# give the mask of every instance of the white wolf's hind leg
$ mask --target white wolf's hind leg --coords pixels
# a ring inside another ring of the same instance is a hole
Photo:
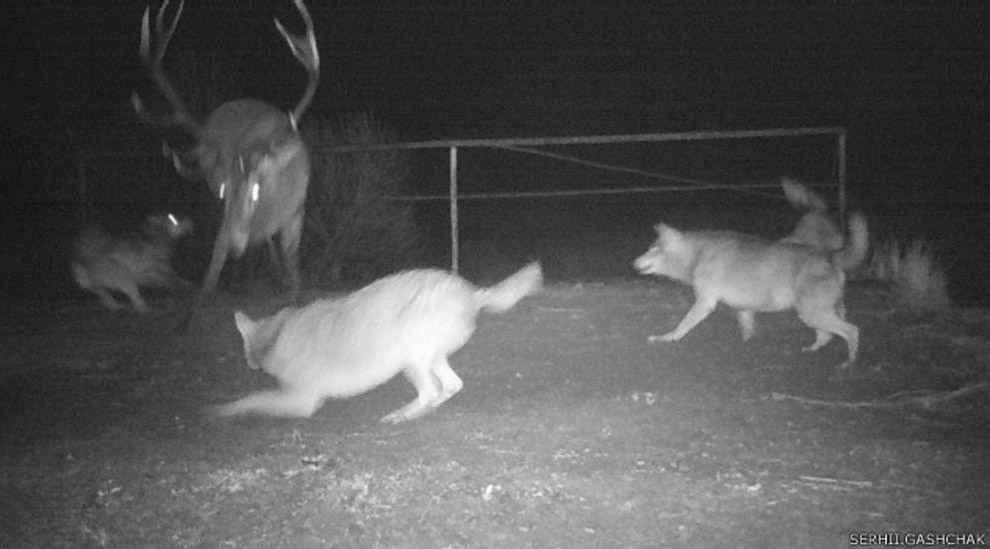
[[[381,421],[387,423],[397,423],[415,419],[431,411],[440,397],[440,392],[437,387],[438,381],[433,374],[432,369],[428,363],[417,363],[406,368],[403,373],[416,389],[418,394],[414,400],[382,417]]]
[[[443,357],[433,366],[432,371],[435,376],[439,379],[441,386],[441,392],[438,398],[431,406],[435,408],[458,393],[463,387],[463,382],[450,366],[447,358]]]
[[[803,351],[808,352],[816,351],[824,346],[832,339],[832,335],[830,332],[822,330],[816,330],[816,339],[812,344],[802,348]]]
[[[754,319],[754,312],[750,311],[737,311],[737,318],[743,341],[747,341],[752,338],[755,332]]]

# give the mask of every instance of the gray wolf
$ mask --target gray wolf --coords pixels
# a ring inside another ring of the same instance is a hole
[[[380,421],[394,423],[415,419],[437,408],[460,390],[464,384],[449,365],[447,357],[465,345],[473,333],[478,311],[505,312],[523,298],[539,289],[543,280],[540,264],[532,263],[491,288],[479,288],[462,278],[446,271],[428,269],[410,270],[387,276],[341,299],[322,299],[301,308],[288,307],[268,318],[252,320],[238,310],[233,317],[243,340],[246,361],[251,368],[265,371],[279,380],[280,389],[254,393],[231,403],[207,410],[218,418],[252,414],[288,417],[310,417],[327,398],[346,398],[369,391],[402,372],[418,391],[416,399],[384,416]]]
[[[100,227],[90,226],[83,229],[74,238],[70,270],[74,279],[81,288],[97,295],[106,308],[115,309],[123,307],[113,296],[111,291],[120,292],[126,296],[135,310],[143,314],[149,310],[140,293],[141,287],[154,287],[172,289],[188,286],[189,283],[176,275],[170,263],[175,241],[193,231],[192,221],[169,214],[152,214],[147,217],[141,233],[122,237],[112,236]]]
[[[792,232],[780,242],[807,245],[819,250],[832,251],[841,249],[844,244],[844,235],[830,213],[828,206],[820,195],[805,185],[791,178],[783,177],[780,184],[789,203],[797,209],[805,212]]]
[[[694,304],[675,329],[665,334],[649,336],[649,342],[667,342],[679,340],[711,313],[720,301],[735,310],[744,341],[754,334],[754,313],[794,309],[801,320],[816,331],[816,340],[804,350],[814,351],[828,343],[834,334],[844,338],[848,348],[848,360],[840,366],[840,370],[851,368],[856,358],[859,332],[857,327],[844,320],[843,294],[847,271],[862,263],[868,250],[868,231],[865,218],[858,212],[850,218],[850,240],[841,250],[828,252],[803,244],[767,241],[759,237],[727,231],[681,231],[664,224],[656,225],[657,238],[648,251],[634,261],[634,266],[640,274],[663,276],[691,285],[695,293]]]

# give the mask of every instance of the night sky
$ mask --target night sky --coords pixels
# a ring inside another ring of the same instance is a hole
[[[849,127],[849,178],[852,196],[877,201],[988,202],[990,123],[990,2],[856,3],[857,8],[699,8],[696,2],[310,2],[323,62],[321,87],[310,113],[329,114],[358,110],[374,111],[405,140],[602,134],[839,125]],[[83,150],[154,152],[161,136],[136,122],[128,99],[133,88],[154,96],[136,57],[143,4],[52,1],[4,5],[0,25],[5,72],[2,132],[7,208],[49,202],[72,205],[76,157]],[[288,109],[302,90],[306,78],[270,21],[277,15],[296,31],[302,27],[290,1],[189,1],[165,65],[172,70],[192,53],[208,52],[233,74],[225,99],[254,95]]]
[[[352,3],[311,3],[323,60],[323,78],[314,113],[366,108],[377,112],[406,139],[598,134],[842,124],[850,129],[850,154],[872,173],[925,173],[944,181],[946,189],[969,182],[975,169],[986,179],[990,83],[990,6],[979,2],[866,4],[867,8],[685,8],[676,3],[613,3],[440,2],[368,2],[372,9],[355,9]],[[93,9],[89,3],[52,1],[3,8],[3,53],[8,74],[3,110],[5,156],[25,154],[34,147],[60,158],[78,149],[120,143],[121,126],[131,133],[128,97],[132,89],[149,87],[136,59],[142,3]],[[305,79],[271,24],[273,14],[300,28],[290,2],[190,2],[170,51],[169,64],[188,51],[212,51],[236,65],[232,96],[253,95],[284,104],[293,102]]]

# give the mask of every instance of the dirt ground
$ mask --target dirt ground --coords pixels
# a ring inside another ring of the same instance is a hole
[[[990,317],[984,310],[913,316],[887,308],[881,291],[852,286],[848,317],[862,328],[861,378],[834,384],[827,380],[847,351],[839,339],[812,355],[800,351],[815,338],[791,313],[758,316],[758,336],[743,344],[733,316],[721,309],[678,343],[648,345],[646,336],[671,329],[691,304],[689,289],[646,279],[605,284],[553,284],[503,316],[483,316],[473,340],[450,360],[466,384],[463,392],[421,420],[395,426],[379,424],[378,418],[414,397],[403,378],[351,400],[330,402],[307,420],[250,419],[227,424],[204,422],[200,410],[274,383],[246,366],[230,310],[240,307],[255,315],[274,311],[278,300],[217,295],[188,337],[172,333],[176,318],[161,301],[158,312],[144,319],[126,311],[104,311],[93,301],[29,303],[7,309],[0,321],[0,547],[760,547],[863,547],[870,534],[896,533],[908,545],[916,534],[968,535],[990,547],[990,401],[987,390],[957,390],[987,382]]]

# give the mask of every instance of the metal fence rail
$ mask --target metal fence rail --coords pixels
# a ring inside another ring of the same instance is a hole
[[[396,150],[449,149],[449,192],[445,195],[421,195],[397,197],[392,199],[414,201],[449,200],[451,243],[451,271],[459,271],[459,200],[554,197],[695,191],[700,190],[729,190],[764,196],[771,196],[758,189],[777,187],[772,184],[726,185],[652,172],[632,167],[609,164],[541,150],[537,147],[560,145],[582,145],[741,139],[757,139],[820,136],[835,136],[836,184],[839,215],[844,217],[846,206],[846,129],[842,127],[803,127],[753,130],[701,131],[590,136],[438,140],[370,145],[326,147],[322,152],[340,154]],[[677,183],[676,185],[630,187],[621,189],[605,188],[578,190],[545,190],[517,192],[458,194],[458,149],[491,148],[536,155],[591,168],[625,173]],[[93,158],[151,156],[144,154],[112,153],[87,153],[80,156],[79,167],[79,187],[80,215],[85,221],[87,198],[87,162]]]
[[[805,127],[755,130],[707,131],[589,136],[457,140],[442,140],[362,146],[346,146],[327,148],[327,152],[340,153],[449,148],[449,192],[446,197],[439,195],[424,195],[402,198],[413,200],[433,200],[446,199],[450,201],[451,269],[455,273],[459,270],[458,200],[622,194],[723,189],[730,189],[764,195],[753,189],[774,187],[776,185],[735,185],[729,186],[654,173],[627,167],[610,165],[528,148],[557,145],[577,145],[741,139],[779,138],[834,135],[837,141],[836,149],[838,200],[839,215],[844,216],[846,204],[846,129],[842,127]],[[496,148],[529,154],[537,154],[599,169],[618,171],[681,183],[677,186],[647,187],[558,191],[540,191],[459,195],[457,172],[458,152],[459,148]]]

